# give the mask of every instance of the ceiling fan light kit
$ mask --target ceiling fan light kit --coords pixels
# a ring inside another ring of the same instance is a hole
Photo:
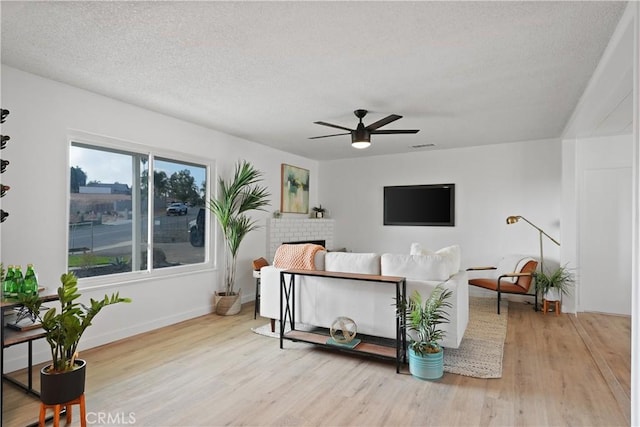
[[[365,149],[367,148],[372,144],[368,141],[353,141],[351,146],[357,149]]]
[[[351,135],[352,142],[352,146],[357,149],[363,149],[368,148],[371,144],[370,140],[372,134],[415,134],[420,130],[378,130],[379,128],[399,119],[403,116],[392,114],[382,119],[367,126],[363,124],[362,120],[369,111],[362,109],[358,109],[353,112],[360,121],[355,129],[350,129],[342,126],[320,121],[314,122],[316,124],[327,126],[344,130],[349,132],[344,133],[312,137],[308,139],[316,139],[344,135]]]

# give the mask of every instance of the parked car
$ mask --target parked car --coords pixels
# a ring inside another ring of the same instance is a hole
[[[172,215],[186,215],[188,211],[188,207],[183,203],[172,203],[166,210],[166,212],[167,216]]]
[[[192,246],[196,247],[200,247],[204,246],[205,236],[205,208],[200,208],[196,218],[188,223],[188,228],[190,235],[190,242]]]

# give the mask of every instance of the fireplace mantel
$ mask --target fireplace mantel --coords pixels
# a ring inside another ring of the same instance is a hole
[[[277,248],[284,242],[310,240],[325,240],[327,248],[334,248],[334,219],[290,218],[268,218],[266,227],[267,231],[266,251],[270,263],[273,259]]]

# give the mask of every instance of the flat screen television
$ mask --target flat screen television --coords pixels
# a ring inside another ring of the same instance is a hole
[[[384,186],[384,225],[421,226],[455,226],[455,184],[439,184],[431,185]]]

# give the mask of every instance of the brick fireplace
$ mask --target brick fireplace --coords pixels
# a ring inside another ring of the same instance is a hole
[[[268,218],[266,230],[267,232],[266,251],[270,263],[273,259],[277,248],[284,242],[294,242],[323,240],[326,242],[325,247],[329,249],[334,248],[334,220],[330,219],[315,219],[307,218],[303,219],[293,218]]]

